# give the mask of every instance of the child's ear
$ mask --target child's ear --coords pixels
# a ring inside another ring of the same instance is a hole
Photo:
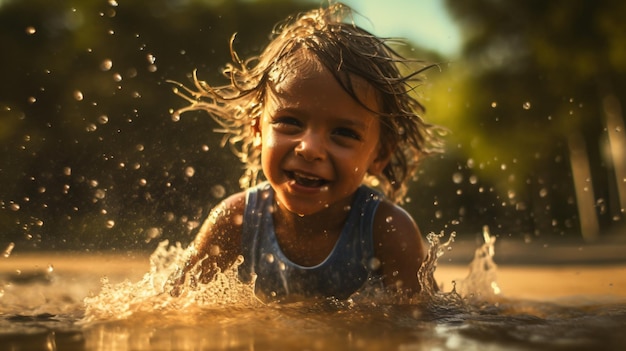
[[[255,148],[259,148],[261,145],[261,136],[260,119],[257,117],[252,121],[251,126],[251,131],[253,134],[254,138],[253,145]]]
[[[372,163],[368,169],[368,173],[372,175],[380,175],[390,161],[392,155],[394,151],[392,147],[387,146],[383,145],[379,145],[378,150],[378,156],[374,159]]]
[[[261,118],[257,117],[253,119],[251,123],[251,127],[253,135],[261,134],[260,123],[260,119]]]

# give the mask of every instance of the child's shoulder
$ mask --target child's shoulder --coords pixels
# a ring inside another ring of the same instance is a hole
[[[235,227],[238,227],[241,223],[242,216],[245,209],[246,197],[246,191],[242,191],[229,196],[221,201],[218,205],[213,208],[203,226],[203,227],[208,226],[216,230],[223,230],[221,229],[231,230]],[[209,227],[201,229],[201,231],[205,231]]]
[[[221,202],[219,206],[228,211],[243,212],[245,207],[246,197],[246,191],[241,191],[236,193],[229,196]]]
[[[405,209],[394,203],[385,199],[379,205],[374,217],[374,238],[376,242],[381,243],[387,241],[391,237],[403,241],[409,238],[413,239],[420,236],[418,226],[413,218]]]
[[[394,228],[398,226],[415,226],[415,222],[411,215],[404,209],[400,206],[384,198],[380,203],[376,212],[374,224],[384,227],[388,227]]]

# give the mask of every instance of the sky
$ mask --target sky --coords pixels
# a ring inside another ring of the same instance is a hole
[[[449,57],[457,55],[460,51],[461,37],[459,30],[445,7],[444,0],[341,0],[360,15],[355,16],[355,22],[360,26],[378,36],[406,38],[416,45],[432,50]]]

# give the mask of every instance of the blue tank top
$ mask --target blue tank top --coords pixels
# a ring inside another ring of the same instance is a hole
[[[245,262],[239,267],[240,278],[247,282],[251,281],[253,274],[257,276],[255,284],[256,294],[266,300],[282,299],[289,296],[314,297],[334,297],[338,299],[346,299],[363,286],[368,280],[376,276],[370,267],[374,257],[373,230],[374,214],[382,198],[381,194],[366,186],[361,186],[356,193],[346,222],[332,251],[322,263],[310,267],[299,265],[289,260],[281,250],[276,238],[273,221],[274,192],[267,182],[247,190],[242,233],[242,250]]]

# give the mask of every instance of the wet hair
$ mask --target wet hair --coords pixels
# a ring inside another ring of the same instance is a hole
[[[424,122],[420,115],[425,112],[424,106],[414,97],[414,88],[421,83],[420,74],[430,66],[418,60],[404,58],[388,45],[399,40],[376,37],[353,23],[344,22],[352,13],[346,5],[336,3],[323,8],[310,11],[288,19],[276,26],[272,34],[272,40],[260,55],[246,60],[240,59],[233,47],[232,39],[230,49],[233,62],[226,65],[223,73],[230,80],[230,84],[223,86],[212,86],[201,80],[193,73],[194,89],[180,85],[176,92],[188,100],[190,105],[177,111],[175,115],[192,110],[204,110],[222,127],[215,130],[226,133],[221,145],[228,144],[244,165],[245,171],[240,180],[241,187],[246,188],[256,184],[261,170],[261,160],[257,137],[253,133],[254,125],[262,115],[266,88],[294,69],[291,63],[314,58],[330,72],[345,91],[366,108],[365,102],[360,101],[355,77],[359,77],[373,87],[378,98],[378,111],[373,111],[380,117],[381,125],[380,146],[384,156],[389,156],[389,162],[380,175],[368,175],[365,180],[367,184],[380,188],[391,201],[401,202],[406,192],[406,184],[414,175],[418,161],[422,156],[438,150],[441,146],[437,127]],[[403,75],[402,70],[409,72]]]

